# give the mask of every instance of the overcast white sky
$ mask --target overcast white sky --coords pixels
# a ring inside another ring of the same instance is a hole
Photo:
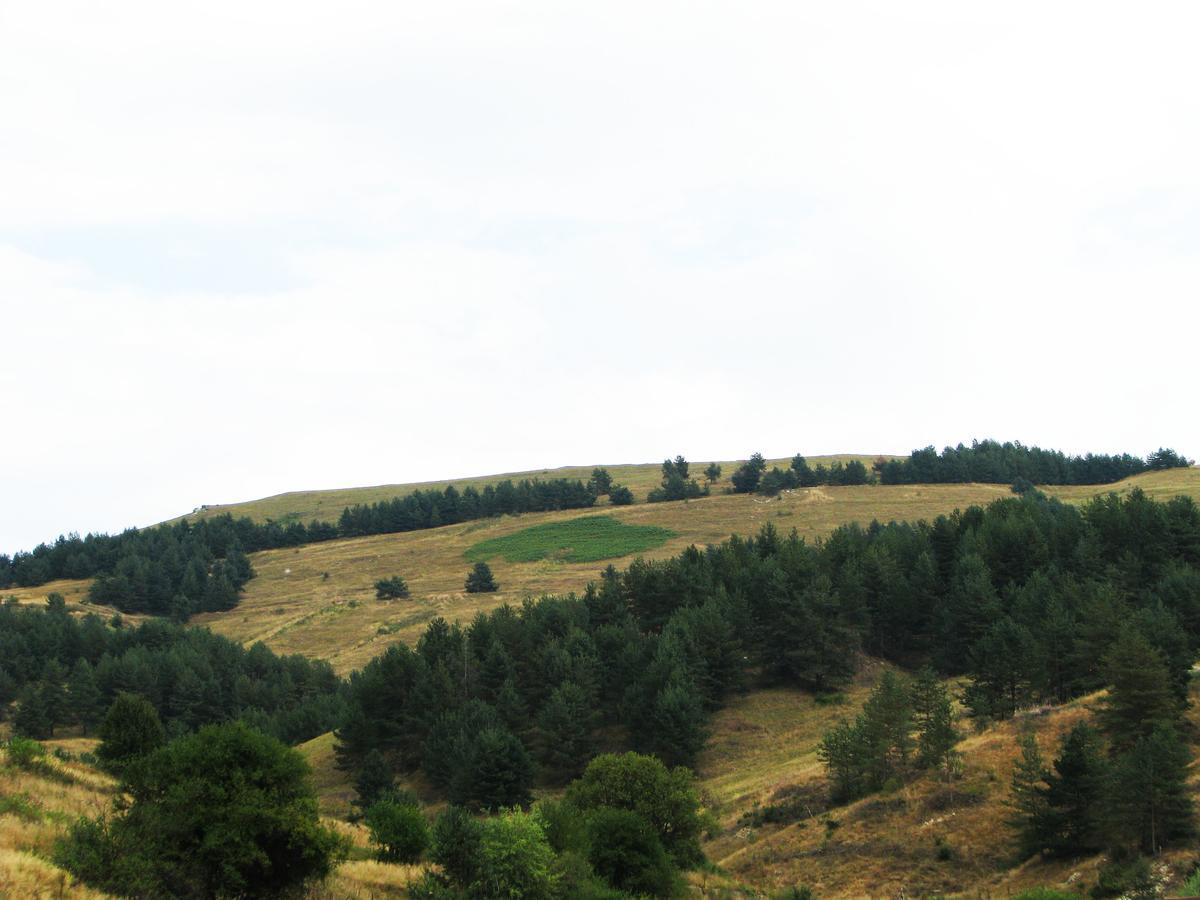
[[[257,2],[0,2],[0,552],[22,549],[61,533],[147,524],[197,507],[299,489],[420,480],[571,464],[848,451],[895,452],[991,436],[1077,451],[1149,451],[1163,443],[1200,456],[1194,385],[1200,297],[1200,7],[1193,3],[883,3]]]

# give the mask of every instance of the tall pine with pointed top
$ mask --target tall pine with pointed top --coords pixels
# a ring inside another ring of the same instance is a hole
[[[1123,630],[1104,658],[1103,670],[1110,687],[1101,707],[1099,717],[1101,726],[1109,737],[1115,753],[1131,748],[1139,739],[1149,736],[1159,723],[1173,723],[1180,715],[1180,703],[1172,688],[1170,674],[1162,655],[1138,632],[1128,628]]]

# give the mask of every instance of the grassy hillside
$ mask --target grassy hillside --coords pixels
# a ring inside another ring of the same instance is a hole
[[[820,897],[1009,896],[1032,887],[1047,886],[1085,891],[1093,885],[1104,856],[1058,861],[1017,861],[1005,822],[1013,763],[1019,754],[1018,738],[1026,729],[1035,734],[1046,758],[1053,759],[1062,735],[1090,714],[1100,695],[1084,697],[1059,707],[1042,708],[974,733],[968,720],[958,719],[963,759],[961,775],[951,782],[929,773],[890,793],[873,795],[846,806],[828,808],[826,775],[815,751],[823,734],[843,717],[853,719],[885,666],[867,659],[855,681],[835,703],[817,703],[811,694],[788,688],[757,690],[735,699],[713,717],[711,736],[696,768],[701,794],[718,824],[703,846],[715,870],[688,875],[694,890],[705,896],[766,896],[792,886],[807,885]],[[325,735],[300,747],[315,770],[324,815],[345,815],[354,792],[348,778],[334,766],[332,735]],[[1195,853],[1185,848],[1164,853],[1157,862],[1175,884],[1186,875]],[[1193,691],[1192,723],[1200,725],[1200,691]],[[1200,770],[1194,762],[1193,788],[1200,789]]]
[[[400,534],[371,536],[261,552],[251,557],[258,576],[250,581],[240,606],[229,612],[201,615],[192,620],[245,643],[261,640],[277,652],[296,652],[329,660],[342,673],[359,667],[394,641],[415,641],[429,620],[438,615],[466,622],[478,611],[540,595],[581,590],[609,562],[622,567],[638,554],[665,559],[689,546],[722,541],[732,534],[750,534],[769,521],[784,533],[794,528],[806,539],[815,539],[848,522],[931,519],[937,515],[1011,495],[1004,485],[952,484],[809,488],[786,493],[774,499],[720,493],[694,501],[601,508],[598,513],[624,524],[665,529],[674,536],[641,550],[610,544],[625,554],[605,559],[606,553],[585,552],[586,562],[575,558],[572,536],[579,520],[598,516],[594,509],[508,516]],[[1114,485],[1047,488],[1047,492],[1073,503],[1110,491],[1125,492],[1137,487],[1159,500],[1184,493],[1200,500],[1200,468],[1145,473]],[[528,561],[511,561],[503,554],[488,559],[501,589],[495,594],[465,594],[463,587],[474,547],[494,539],[519,548]],[[72,608],[81,609],[87,582],[61,581],[34,588],[5,591],[21,600],[41,603],[49,591],[63,592]],[[404,576],[412,592],[411,600],[375,601],[374,581],[394,575]]]
[[[1048,862],[1015,860],[1006,804],[1019,737],[1027,729],[1035,734],[1047,759],[1054,757],[1062,734],[1091,713],[1099,694],[1034,712],[975,733],[960,719],[962,775],[950,783],[929,773],[891,793],[873,795],[848,805],[823,812],[824,774],[815,752],[822,733],[841,718],[855,715],[879,671],[876,667],[861,674],[842,706],[820,706],[802,692],[781,690],[752,693],[717,713],[713,734],[697,770],[721,823],[720,833],[706,844],[706,852],[722,873],[694,878],[711,888],[745,885],[768,891],[799,885],[809,885],[818,896],[926,896],[930,895],[1007,896],[1040,885],[1066,890],[1090,888],[1104,857]],[[1185,848],[1166,853],[1157,861],[1178,881],[1194,861],[1194,851]],[[773,805],[785,808],[792,803],[794,821],[766,824],[753,814]],[[1199,721],[1194,690],[1191,719]],[[1194,773],[1190,784],[1200,788],[1200,772]]]
[[[252,560],[259,575],[249,583],[240,607],[228,613],[202,615],[195,620],[240,641],[263,640],[276,651],[301,653],[329,659],[340,672],[356,669],[395,640],[414,641],[431,618],[438,615],[467,622],[476,612],[537,595],[581,590],[610,561],[621,567],[639,553],[649,558],[666,558],[689,546],[722,541],[732,534],[749,534],[771,521],[784,533],[794,528],[805,538],[815,539],[848,522],[930,519],[937,515],[1011,495],[1004,485],[948,485],[825,487],[798,490],[770,500],[754,496],[719,494],[695,501],[608,508],[603,513],[621,523],[665,529],[674,535],[658,545],[606,559],[575,561],[564,548],[561,528],[544,529],[546,557],[541,559],[527,529],[561,525],[595,516],[595,512],[565,511],[477,521],[422,531],[345,540],[255,554]],[[495,594],[464,594],[463,585],[475,547],[494,540],[516,541],[529,561],[511,561],[503,554],[488,559],[501,589]],[[1141,475],[1111,488],[1127,491],[1136,485],[1159,497],[1185,493],[1200,499],[1200,469]],[[404,576],[412,592],[412,599],[381,602],[374,599],[374,580],[394,575]],[[1055,488],[1052,493],[1076,503],[1110,488]]]
[[[560,478],[588,480],[595,466],[605,466],[616,482],[629,487],[641,503],[649,490],[660,485],[662,463],[607,465],[599,464],[563,467],[429,482],[290,492],[256,500],[229,504],[203,506],[188,514],[186,518],[205,518],[226,513],[249,517],[260,523],[269,519],[281,522],[321,520],[336,521],[344,509],[355,504],[372,503],[405,496],[417,489],[443,489],[451,484],[460,490],[470,485],[480,488],[507,479]],[[807,458],[812,466],[859,460],[869,467],[879,456],[845,454]],[[721,461],[725,485],[740,461]],[[703,482],[702,471],[709,461],[691,463],[690,475]],[[769,465],[788,466],[790,459],[768,460]]]

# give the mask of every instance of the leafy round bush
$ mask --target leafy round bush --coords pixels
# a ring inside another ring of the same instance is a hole
[[[376,801],[365,813],[365,820],[370,832],[370,841],[379,847],[379,857],[383,860],[415,864],[420,858],[430,843],[430,831],[424,815],[416,805],[399,803],[389,799]]]
[[[588,823],[590,843],[588,859],[596,873],[614,887],[637,896],[644,895],[663,897],[672,895],[675,875],[673,866],[654,828],[640,815],[630,810],[603,807],[593,812]]]

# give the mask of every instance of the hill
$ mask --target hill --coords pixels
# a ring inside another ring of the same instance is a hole
[[[1060,706],[1038,708],[972,733],[970,720],[960,717],[962,773],[951,782],[928,773],[892,792],[872,795],[846,806],[827,807],[828,784],[816,751],[823,733],[843,718],[854,718],[885,665],[868,658],[852,685],[830,702],[818,702],[810,693],[788,688],[758,689],[733,700],[714,717],[711,736],[696,768],[701,794],[716,823],[703,845],[713,869],[689,875],[690,886],[702,896],[768,896],[794,886],[809,886],[817,897],[1009,896],[1035,887],[1050,886],[1066,891],[1089,889],[1106,857],[1102,855],[1070,860],[1016,862],[1011,835],[1006,825],[1011,776],[1021,733],[1034,733],[1044,753],[1052,756],[1065,732],[1092,713],[1102,694],[1086,696]],[[324,816],[347,816],[354,793],[348,777],[334,766],[333,735],[325,735],[299,747],[313,767]],[[1195,855],[1185,848],[1164,853],[1158,860],[1160,878],[1175,884],[1189,872]],[[1200,725],[1200,686],[1193,686],[1190,723]],[[406,781],[427,802],[434,798],[425,784]],[[1193,789],[1200,789],[1199,771],[1190,778]]]
[[[275,651],[328,659],[341,674],[360,667],[395,641],[413,642],[435,616],[467,622],[479,611],[541,595],[582,590],[609,561],[620,568],[637,555],[665,559],[690,546],[719,542],[732,534],[751,534],[769,522],[785,533],[794,528],[808,541],[824,536],[842,524],[928,519],[1011,494],[1004,485],[947,484],[943,485],[875,485],[797,489],[774,498],[719,493],[697,500],[507,516],[419,531],[355,538],[260,552],[250,556],[257,575],[248,583],[240,604],[231,611],[198,615],[191,620],[244,643],[263,641]],[[490,594],[465,594],[463,586],[473,548],[486,541],[508,538],[530,529],[601,515],[629,525],[665,529],[673,534],[655,546],[575,562],[569,548],[554,544],[552,530],[540,559],[511,562],[503,555],[488,557],[501,590]],[[1200,500],[1200,467],[1143,473],[1110,486],[1047,486],[1046,493],[1078,504],[1096,495],[1138,489],[1159,500],[1182,494]],[[72,609],[84,609],[87,581],[59,581],[33,588],[7,590],[4,595],[39,604],[50,591],[63,593]],[[374,581],[396,575],[404,577],[413,593],[409,600],[376,601]],[[643,478],[657,477],[657,467],[641,466]],[[727,470],[716,491],[727,487]]]
[[[572,466],[426,482],[290,492],[250,501],[202,506],[179,518],[208,518],[226,513],[239,517],[246,516],[258,522],[273,520],[284,524],[316,520],[336,522],[344,509],[357,504],[369,504],[405,496],[417,490],[442,490],[451,485],[460,490],[471,485],[481,490],[486,485],[507,479],[578,479],[586,482],[596,466],[605,466],[615,482],[629,487],[640,501],[661,481],[661,463]],[[900,457],[851,454],[808,457],[811,466],[860,461],[869,468],[876,459],[890,460]],[[726,484],[729,476],[742,461],[719,461]],[[691,475],[702,481],[702,470],[709,462],[691,463]],[[787,466],[791,459],[767,460],[768,465]]]

